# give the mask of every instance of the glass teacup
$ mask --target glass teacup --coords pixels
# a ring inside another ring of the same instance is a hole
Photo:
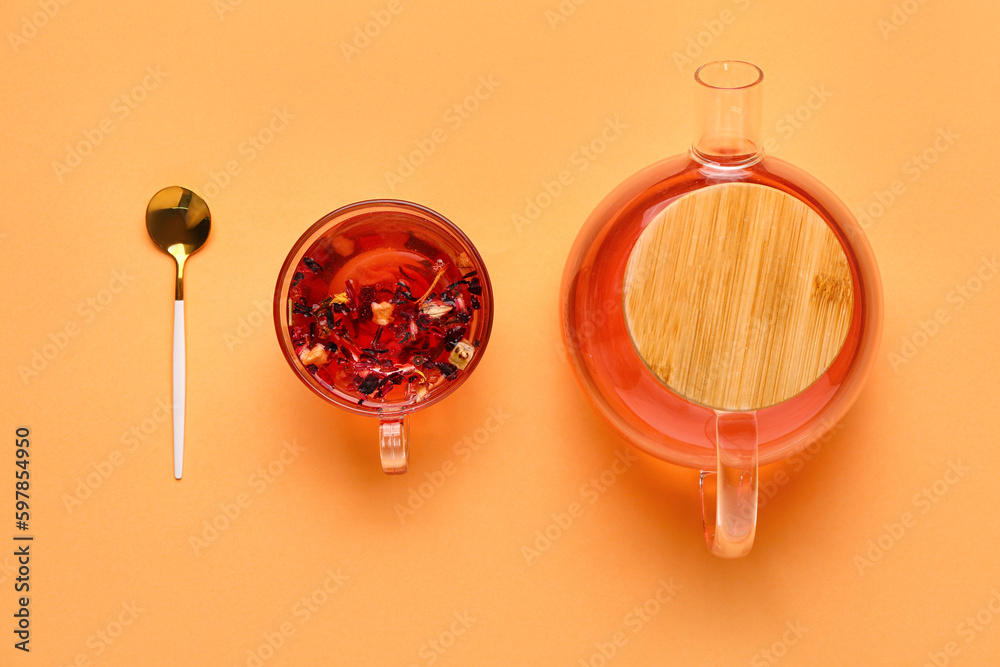
[[[288,364],[306,385],[325,400],[351,412],[375,416],[380,422],[380,453],[383,470],[389,474],[406,473],[408,463],[408,415],[443,399],[461,385],[479,362],[490,336],[493,314],[492,289],[484,263],[471,241],[459,228],[438,213],[417,204],[394,200],[370,200],[347,205],[323,217],[305,232],[293,246],[280,271],[274,298],[274,319],[279,342]]]

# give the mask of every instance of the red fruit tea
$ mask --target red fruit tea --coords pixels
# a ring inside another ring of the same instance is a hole
[[[285,302],[288,340],[302,366],[314,379],[320,389],[365,408],[411,408],[444,394],[476,365],[488,337],[493,313],[489,280],[473,247],[455,227],[443,228],[440,221],[426,218],[419,209],[412,212],[397,210],[362,212],[335,225],[313,240],[295,262]]]

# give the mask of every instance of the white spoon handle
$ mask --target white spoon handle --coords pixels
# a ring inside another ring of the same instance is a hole
[[[179,480],[182,478],[184,445],[186,367],[184,313],[184,300],[175,300],[174,311],[173,356],[173,437],[174,477]]]

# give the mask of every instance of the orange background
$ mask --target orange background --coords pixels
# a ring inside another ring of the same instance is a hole
[[[0,453],[0,663],[61,665],[512,665],[516,664],[809,665],[994,664],[1000,651],[997,411],[998,191],[995,62],[1000,7],[987,2],[802,2],[616,3],[599,1],[282,3],[200,0],[149,3],[12,0],[0,9],[4,210],[0,230],[3,448]],[[607,472],[626,446],[591,409],[559,352],[557,305],[562,266],[580,224],[606,192],[637,169],[688,147],[695,65],[717,58],[747,58],[765,70],[764,132],[776,154],[814,173],[865,219],[884,280],[886,315],[882,348],[865,393],[832,437],[799,458],[765,471],[757,544],[749,558],[729,563],[709,556],[701,537],[695,473],[642,456],[622,473]],[[267,305],[285,252],[312,221],[349,201],[387,196],[415,200],[455,220],[477,244],[492,273],[497,305],[494,334],[482,363],[460,392],[412,419],[412,467],[406,477],[386,478],[378,468],[375,422],[327,406],[298,382],[280,355]],[[170,400],[172,264],[147,238],[142,215],[151,194],[172,183],[192,187],[209,201],[213,236],[187,266],[188,413],[185,479],[171,479],[171,427],[159,405]],[[32,651],[13,650],[13,434],[19,424],[32,429]],[[566,169],[571,181],[528,225],[514,220]],[[398,182],[386,177],[430,138],[435,148]],[[398,509],[423,492],[422,506],[401,517]],[[564,515],[573,502],[583,508],[567,527]]]

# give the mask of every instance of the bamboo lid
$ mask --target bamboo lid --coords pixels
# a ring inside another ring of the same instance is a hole
[[[626,323],[636,349],[651,371],[673,391],[689,400],[718,410],[747,411],[767,407],[796,396],[824,374],[842,347],[849,326],[853,305],[853,286],[845,252],[827,224],[808,205],[776,189],[755,184],[733,183],[704,188],[677,199],[648,224],[634,247],[627,264],[623,294]]]

